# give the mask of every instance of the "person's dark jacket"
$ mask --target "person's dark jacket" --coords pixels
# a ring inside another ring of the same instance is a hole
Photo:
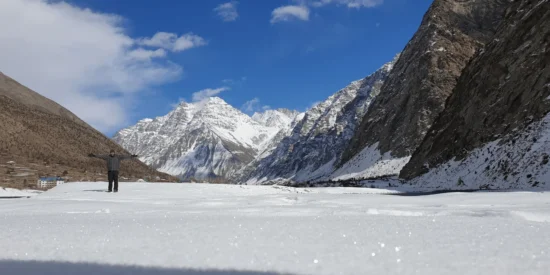
[[[89,154],[90,157],[93,157],[102,159],[106,161],[107,169],[109,171],[119,171],[120,167],[120,161],[123,160],[137,157],[137,155],[129,155],[125,156],[121,155],[113,155],[115,156],[107,155],[101,155]]]

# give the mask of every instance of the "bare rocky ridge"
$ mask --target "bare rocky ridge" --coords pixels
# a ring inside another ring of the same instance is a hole
[[[106,153],[112,148],[121,153],[129,154],[125,150],[91,127],[63,107],[25,87],[7,76],[0,73],[0,185],[16,187],[34,187],[39,176],[65,176],[69,181],[94,180],[106,181],[104,161],[87,158],[89,152]],[[157,177],[167,180],[177,180],[171,176],[155,171],[139,161],[132,160],[124,162],[121,172],[121,177],[135,180],[140,178],[153,180]]]
[[[379,154],[390,152],[392,157],[399,158],[410,156],[421,142],[428,130],[444,107],[446,101],[456,84],[458,78],[471,57],[492,37],[504,14],[505,8],[509,5],[509,1],[501,0],[460,0],[435,0],[423,20],[417,32],[405,48],[391,73],[382,88],[379,96],[375,99],[364,117],[343,157],[341,164],[343,164],[366,147],[378,144]]]
[[[490,43],[474,57],[462,74],[454,91],[447,101],[447,106],[436,121],[425,138],[401,173],[401,178],[412,179],[450,160],[461,161],[472,153],[472,150],[490,142],[502,138],[500,147],[502,158],[499,163],[492,163],[496,151],[483,157],[484,163],[479,165],[487,169],[482,173],[490,173],[494,170],[498,170],[494,177],[522,172],[530,166],[538,166],[548,156],[541,146],[535,146],[541,138],[533,136],[527,141],[523,139],[523,131],[533,132],[531,128],[549,127],[538,123],[550,110],[550,27],[550,3],[546,0],[524,0],[517,2],[507,10],[505,20]],[[523,155],[537,153],[531,162],[524,163],[520,162]],[[453,176],[450,181],[456,182],[457,178]],[[538,148],[540,152],[529,152]],[[511,180],[511,176],[501,181]],[[520,141],[525,145],[519,147]]]

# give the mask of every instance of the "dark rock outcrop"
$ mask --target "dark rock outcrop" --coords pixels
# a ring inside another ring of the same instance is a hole
[[[432,168],[453,159],[460,160],[467,156],[472,150],[506,135],[516,132],[521,133],[530,123],[538,121],[550,111],[550,47],[550,2],[546,0],[523,0],[517,2],[507,10],[505,20],[490,43],[474,57],[462,74],[453,93],[449,98],[443,111],[425,138],[401,173],[401,177],[411,179],[427,172]],[[491,156],[487,156],[486,161],[490,161]]]
[[[425,16],[417,32],[405,48],[391,73],[381,89],[381,93],[374,101],[364,117],[343,157],[341,164],[345,163],[364,148],[378,143],[378,148],[382,154],[389,152],[395,157],[403,157],[410,156],[421,142],[436,118],[443,111],[446,100],[451,93],[463,69],[474,54],[480,48],[493,36],[504,14],[505,8],[509,6],[509,1],[501,0],[435,0]]]

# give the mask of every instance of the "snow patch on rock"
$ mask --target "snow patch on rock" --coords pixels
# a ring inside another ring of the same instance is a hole
[[[410,160],[410,156],[399,158],[392,157],[390,151],[382,155],[378,149],[378,142],[372,145],[365,148],[358,154],[333,173],[331,177],[335,180],[345,180],[355,178],[359,179],[393,175],[398,175],[401,170],[406,164]]]
[[[546,189],[550,189],[550,114],[540,121],[532,123],[523,131],[519,131],[488,143],[481,147],[474,150],[463,160],[452,160],[431,169],[425,174],[412,180],[410,184],[422,187],[462,189]]]

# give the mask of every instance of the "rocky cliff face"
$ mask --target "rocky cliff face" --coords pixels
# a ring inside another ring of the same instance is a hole
[[[92,152],[107,154],[110,149],[114,149],[119,153],[125,154],[129,153],[63,107],[31,90],[0,72],[0,185],[19,188],[36,186],[36,180],[41,176],[64,176],[68,181],[97,180],[106,181],[105,163],[100,160],[88,158],[87,154]],[[136,160],[132,160],[122,163],[121,179],[127,178],[135,180],[140,178],[154,180],[158,177],[167,180],[175,181],[176,179],[155,170]]]
[[[397,174],[420,143],[439,114],[444,108],[446,100],[451,93],[463,69],[477,50],[490,40],[502,18],[509,1],[501,0],[435,0],[423,20],[417,32],[405,48],[391,73],[382,87],[380,95],[375,99],[364,117],[343,157],[341,164],[350,161],[334,176],[342,178],[354,176],[379,176],[378,170],[388,174]],[[388,162],[393,164],[382,169],[375,168]],[[361,173],[370,169],[373,171]]]
[[[550,6],[549,0],[518,0],[507,10],[505,19],[492,40],[473,58],[460,77],[452,95],[448,99],[445,109],[438,118],[422,143],[401,173],[402,178],[411,179],[430,172],[416,181],[419,185],[429,182],[435,186],[455,186],[461,178],[461,185],[478,188],[480,184],[493,185],[497,187],[517,187],[548,181],[548,147],[549,129],[547,115],[550,110]]]
[[[334,169],[334,164],[339,161],[341,154],[351,138],[360,120],[365,113],[373,99],[377,96],[384,81],[393,67],[394,62],[390,62],[371,75],[361,80],[352,83],[308,111],[296,122],[291,132],[284,137],[280,143],[268,153],[253,161],[238,174],[240,180],[251,184],[260,183],[271,183],[290,180],[304,181],[328,178]]]
[[[234,173],[253,160],[266,149],[273,146],[273,140],[281,137],[279,132],[287,132],[298,113],[286,110],[272,110],[257,114],[252,118],[231,106],[220,98],[213,97],[199,103],[189,103],[183,102],[167,115],[153,119],[144,119],[133,126],[120,131],[112,138],[125,148],[141,155],[140,159],[163,172],[185,179],[193,179],[215,181],[224,181],[231,177]]]

